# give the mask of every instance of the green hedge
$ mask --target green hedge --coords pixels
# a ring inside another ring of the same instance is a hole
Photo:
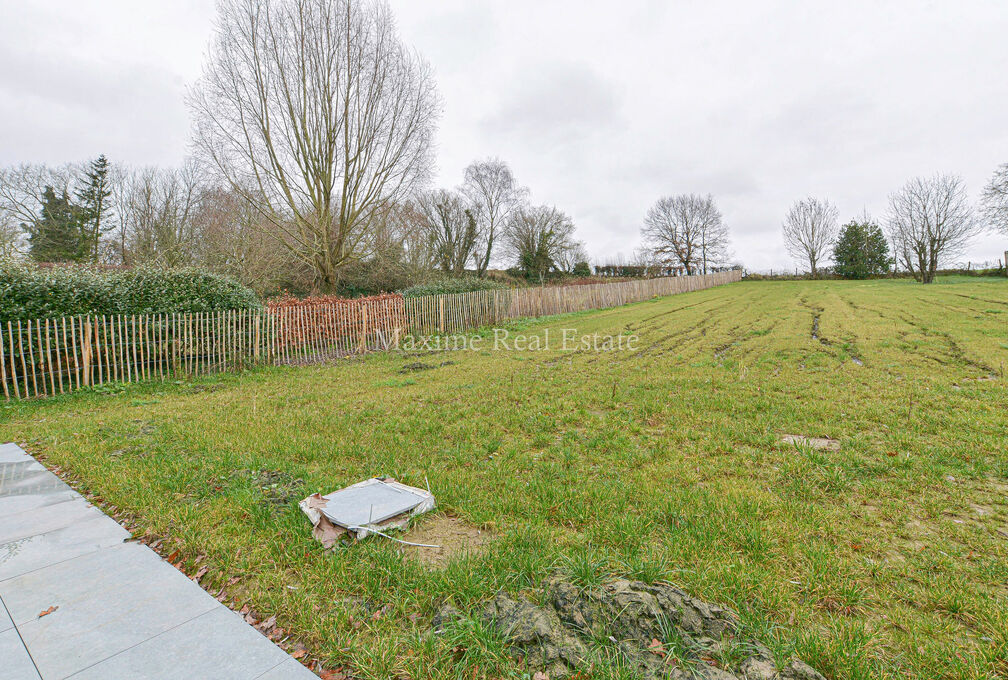
[[[456,278],[444,278],[410,287],[399,291],[404,297],[417,297],[431,295],[464,293],[483,290],[497,290],[509,288],[506,284],[496,281],[469,276]]]
[[[252,290],[229,278],[195,269],[164,270],[141,268],[119,271],[98,270],[81,267],[62,267],[44,268],[18,263],[0,263],[0,321],[68,316],[87,314],[141,314],[171,312],[202,312],[226,309],[259,308],[261,302]]]

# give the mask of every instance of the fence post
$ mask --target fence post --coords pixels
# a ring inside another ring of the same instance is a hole
[[[2,333],[0,331],[0,375],[0,379],[3,383],[3,388],[5,397],[8,401],[10,398],[7,382],[7,376]]]
[[[82,344],[84,377],[84,385],[87,386],[91,384],[91,320],[89,315],[83,322],[83,326],[82,330],[83,340]]]
[[[358,351],[363,354],[366,350],[366,340],[368,329],[368,305],[366,301],[361,303],[361,318],[362,316],[361,333],[358,345]]]
[[[445,321],[444,294],[438,296],[439,304],[439,315],[440,319],[439,328],[439,333],[443,335],[444,333]]]

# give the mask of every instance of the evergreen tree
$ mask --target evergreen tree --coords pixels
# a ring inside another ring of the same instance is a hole
[[[833,256],[835,263],[835,270],[841,277],[851,279],[865,279],[872,276],[890,272],[891,261],[889,257],[889,247],[880,227],[868,219],[862,221],[854,220],[843,226],[834,247]]]
[[[105,226],[111,224],[111,190],[109,174],[110,165],[105,155],[100,155],[96,160],[92,161],[81,185],[75,193],[79,201],[83,230],[87,239],[87,258],[97,262],[101,237],[113,227]]]
[[[57,194],[53,187],[46,185],[42,197],[42,205],[39,217],[31,224],[21,226],[29,233],[30,256],[35,260],[42,262],[79,262],[88,258],[90,250],[90,243],[84,222],[81,208],[72,202],[65,190]]]

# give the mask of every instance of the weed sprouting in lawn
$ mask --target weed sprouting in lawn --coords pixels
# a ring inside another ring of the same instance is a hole
[[[608,559],[599,557],[590,545],[586,548],[571,555],[564,556],[562,565],[565,572],[571,581],[581,588],[587,590],[597,588],[610,579],[612,574]]]

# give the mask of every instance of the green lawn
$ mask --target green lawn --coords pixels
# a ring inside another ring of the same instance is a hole
[[[214,594],[221,588],[263,617],[275,614],[279,625],[330,667],[346,665],[362,678],[499,677],[518,673],[495,638],[475,624],[440,637],[428,634],[431,616],[446,600],[469,612],[499,589],[528,590],[558,568],[588,580],[611,573],[671,581],[699,597],[737,609],[747,629],[784,659],[795,652],[830,678],[1008,678],[1008,388],[1008,281],[954,278],[928,287],[905,281],[743,283],[624,307],[514,326],[526,332],[637,333],[641,340],[637,352],[463,352],[418,356],[379,354],[329,367],[266,369],[183,384],[141,386],[3,408],[0,439],[16,441],[146,530],[168,538],[160,547],[193,572],[206,565],[205,587]],[[327,492],[377,474],[433,489],[441,511],[491,532],[485,548],[433,569],[378,538],[327,555],[313,539],[295,501],[313,491]],[[840,451],[816,451],[779,443],[784,433],[837,438]],[[415,361],[437,368],[402,374]]]

